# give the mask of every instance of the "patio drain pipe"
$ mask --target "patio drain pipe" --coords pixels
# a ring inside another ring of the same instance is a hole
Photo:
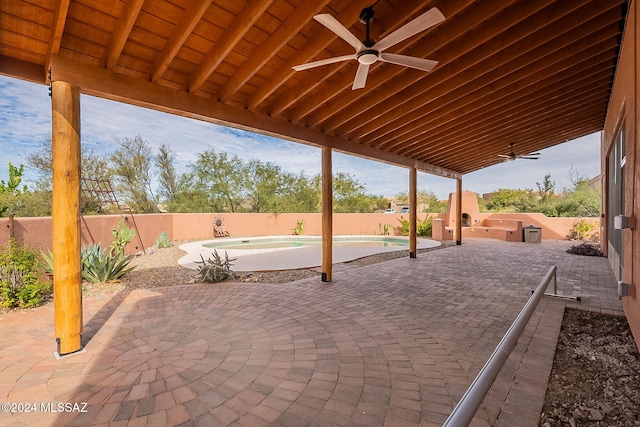
[[[548,271],[513,323],[496,348],[493,353],[449,416],[442,427],[464,427],[468,426],[510,354],[543,296],[547,287],[551,281],[555,280],[557,268],[554,264]]]

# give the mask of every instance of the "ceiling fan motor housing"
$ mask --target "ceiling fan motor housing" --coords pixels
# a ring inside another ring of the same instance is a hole
[[[377,61],[379,55],[378,51],[371,49],[365,49],[357,53],[357,59],[360,64],[366,65],[370,65]]]

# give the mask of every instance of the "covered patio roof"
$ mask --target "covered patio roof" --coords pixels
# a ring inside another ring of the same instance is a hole
[[[364,89],[351,90],[358,63],[352,60],[297,72],[292,67],[303,63],[353,53],[353,48],[312,17],[323,12],[336,18],[362,41],[365,37],[363,24],[357,21],[361,10],[375,0],[134,0],[99,2],[85,0],[1,1],[0,6],[0,70],[2,74],[45,84],[51,79],[69,82],[85,93],[281,137],[454,178],[500,162],[499,154],[507,154],[510,141],[518,153],[537,151],[602,129],[613,80],[626,12],[625,1],[508,0],[494,1],[450,0],[378,0],[370,36],[378,41],[434,6],[444,14],[446,20],[390,48],[388,52],[440,61],[430,73],[378,61],[372,65]]]

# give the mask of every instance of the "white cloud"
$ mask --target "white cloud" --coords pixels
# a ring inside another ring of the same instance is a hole
[[[163,144],[169,145],[176,154],[179,167],[184,169],[188,163],[197,160],[197,154],[209,148],[245,159],[258,159],[275,163],[287,171],[312,175],[319,173],[321,168],[321,152],[318,148],[142,108],[83,95],[81,99],[82,143],[98,152],[110,154],[116,147],[113,137],[134,137],[139,134],[155,151]],[[568,171],[572,166],[584,176],[592,177],[600,173],[599,146],[599,133],[544,150],[540,159],[536,161],[522,160],[500,164],[463,176],[463,188],[483,194],[499,188],[536,188],[536,182],[541,182],[546,173],[550,173],[558,189],[570,186]],[[6,179],[8,172],[7,161],[16,164],[25,163],[25,154],[39,148],[39,142],[51,134],[51,104],[47,87],[0,76],[0,179]],[[354,174],[371,194],[389,196],[408,191],[408,169],[338,153],[333,153],[334,172],[348,172]],[[418,178],[418,189],[434,192],[439,198],[446,199],[449,193],[455,191],[455,180],[419,173]],[[27,170],[24,177],[30,180],[36,176]]]

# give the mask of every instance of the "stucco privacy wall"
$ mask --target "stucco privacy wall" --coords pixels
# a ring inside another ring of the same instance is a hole
[[[640,206],[637,199],[640,194],[639,160],[637,154],[639,142],[640,113],[638,105],[640,69],[638,24],[640,17],[640,9],[637,1],[630,1],[629,8],[620,54],[603,133],[601,148],[602,170],[606,180],[608,169],[608,158],[616,136],[623,125],[626,134],[624,192],[624,215],[640,218]],[[640,348],[640,292],[638,281],[640,274],[640,251],[638,250],[639,234],[638,224],[634,229],[622,230],[624,253],[624,271],[622,280],[629,284],[629,296],[623,297],[623,307],[636,342]],[[604,201],[603,206],[607,207],[608,195],[608,186],[606,181],[603,186]],[[604,222],[613,221],[610,214],[605,213]],[[607,250],[606,238],[602,238],[603,249]],[[603,237],[607,230],[603,227]]]
[[[127,247],[127,253],[132,253],[154,245],[161,232],[166,232],[171,240],[186,240],[209,239],[214,237],[213,226],[214,220],[219,217],[224,219],[224,226],[231,236],[280,235],[290,235],[299,220],[305,220],[303,235],[321,235],[321,213],[283,213],[279,214],[259,213],[226,213],[221,214],[142,214],[132,217],[128,215],[105,215],[85,216],[81,221],[81,236],[83,245],[93,242],[108,246],[113,240],[112,229],[116,227],[121,218],[125,218],[129,227],[134,228],[134,221],[139,233]],[[393,234],[398,234],[396,228],[400,224],[399,219],[408,219],[408,214],[345,214],[335,213],[333,226],[334,234],[339,235],[381,234],[381,228],[387,224],[393,227]],[[543,228],[542,239],[565,239],[571,227],[583,218],[549,218],[541,214],[480,214],[482,218],[522,220],[524,226],[531,224]],[[36,218],[15,218],[13,228],[16,239],[33,248],[51,249],[51,217],[38,217]],[[7,242],[9,235],[9,218],[0,218],[0,243]],[[594,224],[598,224],[600,220],[592,218],[584,218]],[[418,213],[418,219],[422,220],[428,215],[438,215]]]

